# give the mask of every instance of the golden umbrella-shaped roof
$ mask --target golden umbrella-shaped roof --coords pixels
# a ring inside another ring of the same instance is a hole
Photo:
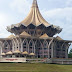
[[[21,24],[27,26],[31,24],[36,25],[34,26],[38,26],[42,24],[43,24],[48,27],[49,26],[51,25],[43,18],[43,17],[40,12],[38,7],[37,0],[33,0],[33,2],[32,6],[28,15],[24,20],[17,24],[11,26],[11,28],[14,28],[14,26],[17,27],[21,26],[19,25]]]
[[[63,40],[61,37],[57,36],[56,39],[61,40]]]
[[[9,55],[12,55],[13,53],[10,51],[5,54]]]
[[[30,36],[28,37],[32,36],[30,35],[26,32],[25,31],[20,34],[20,35],[25,36]]]
[[[42,39],[51,39],[53,38],[49,37],[46,33],[44,34],[38,38]]]
[[[28,55],[34,56],[35,54],[36,53],[31,53]]]
[[[17,50],[12,53],[21,53],[21,51]]]
[[[25,51],[21,54],[25,54],[28,55],[28,53],[29,52]]]
[[[53,29],[57,28],[55,29],[57,29],[57,33],[59,33],[63,30],[60,28],[58,27],[60,26],[56,26],[49,23],[44,19],[40,12],[38,7],[37,0],[33,0],[33,3],[29,13],[26,18],[19,23],[15,24],[11,24],[13,25],[7,27],[7,30],[12,33],[15,33],[11,30],[16,27],[17,27],[17,28],[21,26],[22,25],[26,27],[27,27],[31,24],[32,24],[37,27],[38,26],[40,26],[42,24],[47,27],[52,26]]]
[[[16,36],[13,35],[11,35],[6,38],[14,38]]]
[[[3,56],[7,54],[3,53],[1,55]]]

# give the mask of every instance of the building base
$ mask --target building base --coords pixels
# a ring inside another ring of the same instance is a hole
[[[1,63],[6,62],[26,62],[26,58],[0,58],[0,62],[3,62]]]
[[[57,64],[72,64],[72,59],[51,59],[52,63]]]

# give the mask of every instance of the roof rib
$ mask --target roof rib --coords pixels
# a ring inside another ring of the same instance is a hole
[[[40,12],[38,7],[37,0],[33,0],[32,6],[30,11],[27,17],[17,25],[21,24],[25,24],[23,25],[28,26],[30,24],[34,24],[32,25],[39,26],[40,24],[44,24],[46,26],[50,26],[50,25],[42,16]]]

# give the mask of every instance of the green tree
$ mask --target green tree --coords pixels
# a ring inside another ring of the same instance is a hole
[[[72,49],[71,49],[68,55],[68,58],[72,58]]]

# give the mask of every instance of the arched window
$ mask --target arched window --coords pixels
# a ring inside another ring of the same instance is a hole
[[[29,53],[35,53],[34,48],[35,48],[34,41],[32,40],[30,40],[29,45]]]
[[[18,39],[14,39],[16,40],[16,50],[19,50],[19,40]]]
[[[16,42],[13,38],[12,43],[13,47],[12,45],[13,49],[11,50],[15,51],[16,49]]]
[[[28,52],[28,41],[25,39],[23,42],[23,52],[26,51]]]
[[[43,50],[41,41],[37,41],[36,43],[37,43],[36,53],[38,57],[38,58],[42,58],[43,56]]]
[[[12,51],[12,42],[10,42],[10,51]]]
[[[7,52],[11,49],[9,49],[9,44],[6,40],[4,43],[4,47],[3,52]]]
[[[44,41],[43,44],[44,50],[48,50],[48,45],[47,41]]]

